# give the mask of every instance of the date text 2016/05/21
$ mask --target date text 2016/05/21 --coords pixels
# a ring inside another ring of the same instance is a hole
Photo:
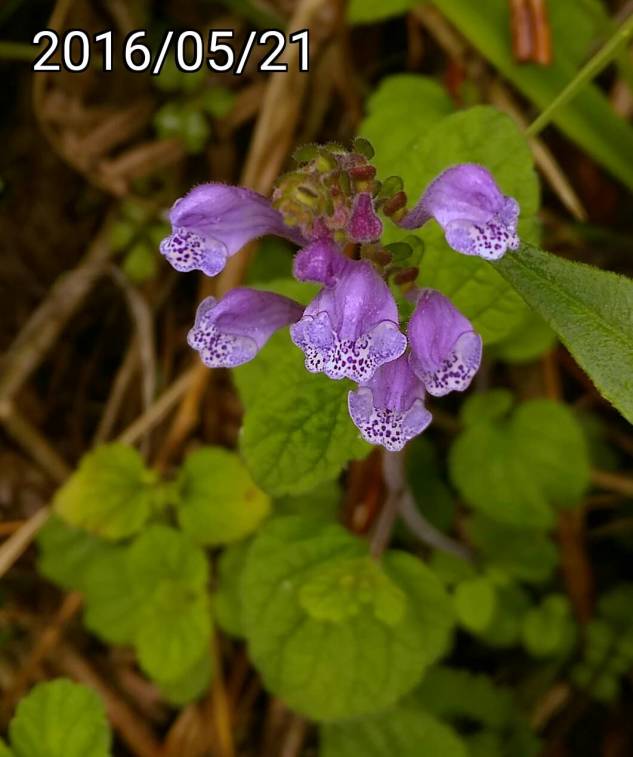
[[[92,35],[76,28],[61,34],[46,28],[33,37],[33,45],[45,45],[32,65],[35,72],[56,72],[60,71],[81,72],[95,65],[105,72],[112,71],[116,65],[117,51],[122,65],[132,72],[149,72],[153,75],[159,75],[169,55],[173,54],[176,67],[185,72],[195,72],[204,67],[216,72],[229,72],[239,75],[243,73],[250,57],[257,56],[257,69],[264,72],[288,72],[288,65],[283,54],[287,45],[299,45],[297,67],[300,72],[307,72],[309,63],[309,34],[306,28],[289,34],[278,30],[252,31],[237,40],[234,30],[209,30],[207,37],[195,30],[176,31],[168,30],[159,38],[151,38],[146,30],[135,30],[119,41],[113,31],[108,30]]]

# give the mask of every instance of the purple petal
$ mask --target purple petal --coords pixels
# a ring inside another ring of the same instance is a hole
[[[226,245],[218,240],[202,236],[183,227],[173,226],[171,235],[162,240],[159,247],[160,251],[177,271],[184,272],[195,270],[200,270],[208,276],[214,276],[222,271],[228,258],[228,251]]]
[[[352,240],[358,242],[370,242],[378,239],[382,236],[383,227],[382,222],[376,214],[374,209],[372,195],[366,192],[357,195],[354,199],[351,217],[347,227],[347,232]]]
[[[445,296],[431,288],[421,292],[415,309],[409,322],[408,335],[411,352],[409,360],[412,370],[423,382],[428,392],[435,396],[442,396],[452,391],[462,391],[467,388],[480,366],[482,350],[482,341],[480,335],[475,332],[469,320],[459,312]]]
[[[380,367],[369,382],[355,391],[350,391],[348,397],[348,407],[351,418],[360,431],[364,439],[372,444],[381,445],[390,451],[399,451],[412,438],[423,432],[432,420],[432,415],[424,405],[425,392],[423,383],[413,374],[406,357],[403,356]]]
[[[293,342],[304,351],[306,368],[311,372],[322,372],[334,379],[349,378],[362,384],[370,379],[378,367],[402,355],[406,348],[406,337],[399,331],[397,306],[386,284],[367,261],[349,261],[332,286],[326,286],[307,307],[301,320],[290,328]]]
[[[489,171],[482,166],[468,163],[454,166],[446,170],[430,183],[417,204],[398,224],[407,229],[417,228],[433,217],[443,228],[447,243],[458,252],[494,260],[501,258],[508,249],[518,249],[519,239],[516,232],[517,222],[520,209],[516,200],[503,194]]]
[[[285,237],[299,244],[305,242],[298,232],[286,226],[280,213],[271,206],[270,201],[261,195],[245,188],[229,186],[219,183],[208,183],[196,187],[174,204],[169,214],[173,233],[161,242],[159,249],[177,271],[199,270],[210,276],[217,275],[224,267],[228,258],[238,252],[247,242],[267,234],[273,234]]]
[[[192,348],[198,351],[203,362],[209,367],[234,367],[252,360],[274,332],[282,327],[299,319],[304,307],[290,299],[273,293],[244,288],[236,288],[227,293],[220,301],[211,296],[202,301],[197,310],[194,326],[188,333],[187,341]]]
[[[293,271],[294,277],[301,281],[310,281],[329,285],[333,285],[351,261],[342,254],[338,245],[330,239],[320,239],[301,249],[294,258]]]

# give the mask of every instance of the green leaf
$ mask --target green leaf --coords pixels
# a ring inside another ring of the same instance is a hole
[[[488,676],[459,669],[437,666],[429,671],[414,694],[419,704],[441,718],[453,720],[459,724],[468,723],[470,733],[475,723],[482,729],[468,739],[469,757],[507,757],[537,757],[541,752],[538,741],[531,732],[528,723],[524,721],[515,703],[510,689],[496,685]],[[489,751],[496,746],[497,751]]]
[[[85,578],[86,600],[85,622],[87,627],[109,643],[117,644],[128,643],[135,645],[141,666],[153,679],[161,683],[178,679],[201,658],[208,646],[211,634],[211,615],[209,597],[207,592],[208,566],[204,553],[183,533],[162,525],[155,525],[150,527],[129,546],[119,547],[90,565]]]
[[[438,716],[445,718],[467,719],[490,728],[499,729],[508,724],[512,716],[513,704],[509,691],[496,686],[487,676],[463,670],[441,666],[437,666],[430,669],[416,691],[416,696],[420,702]]]
[[[150,592],[164,581],[171,582],[176,581],[192,590],[203,590],[208,579],[208,567],[203,550],[193,547],[189,538],[175,529],[160,525],[153,525],[134,541],[130,547],[128,560],[130,572],[134,582],[141,590]]]
[[[59,679],[49,682],[38,684],[20,701],[9,729],[12,749],[16,757],[106,757],[110,755],[111,737],[101,700],[93,690],[65,679]]]
[[[477,633],[482,632],[490,626],[495,612],[497,600],[495,585],[483,575],[461,581],[456,587],[454,597],[454,604],[458,620],[466,629]]]
[[[231,90],[224,87],[217,86],[204,91],[200,98],[200,102],[205,112],[214,117],[220,119],[227,115],[233,108],[235,101],[235,95]]]
[[[15,757],[15,752],[11,751],[5,742],[0,738],[0,757]]]
[[[558,551],[551,539],[539,531],[503,524],[478,514],[468,520],[465,525],[469,537],[473,544],[481,553],[488,567],[498,569],[519,580],[538,583],[544,582],[550,578],[558,562]]]
[[[84,622],[87,628],[109,644],[126,644],[133,643],[141,622],[140,612],[146,597],[142,589],[135,582],[129,571],[127,547],[115,547],[111,552],[93,560],[87,569],[83,581],[83,590],[85,594],[85,603]]]
[[[308,282],[303,282],[290,278],[277,277],[275,278],[267,278],[257,281],[253,286],[264,291],[269,291],[294,299],[303,304],[306,305],[315,297],[319,290],[319,286]]]
[[[179,135],[183,140],[187,152],[194,154],[202,152],[205,146],[209,140],[212,132],[208,121],[204,113],[196,109],[186,108],[181,112],[182,124]]]
[[[141,625],[135,637],[135,643],[141,668],[152,678],[160,682],[169,682],[184,675],[187,668],[191,668],[209,643],[211,632],[211,612],[207,596],[190,597],[181,590],[177,592],[171,588],[164,587],[161,591],[156,592],[153,602],[144,608]]]
[[[480,731],[468,737],[467,741],[469,757],[504,757],[504,747],[502,737],[497,733],[493,731]]]
[[[275,513],[279,515],[304,515],[318,517],[331,521],[335,520],[343,499],[343,493],[338,481],[330,480],[301,495],[284,497],[275,500],[274,507]]]
[[[542,744],[527,724],[521,723],[518,727],[504,738],[504,735],[491,731],[482,731],[469,737],[467,743],[470,757],[505,757],[510,754],[514,757],[539,757],[542,753]]]
[[[393,16],[397,16],[403,14],[420,1],[418,0],[350,0],[347,10],[347,19],[350,24],[358,24],[375,22],[380,21]]]
[[[633,422],[633,333],[631,329],[631,313],[633,306],[633,280],[583,264],[570,262],[530,246],[524,246],[517,254],[507,255],[494,266],[551,326],[600,391],[622,414],[629,422]]]
[[[159,138],[168,138],[177,137],[181,139],[187,152],[194,154],[199,153],[203,150],[211,135],[211,127],[203,111],[182,102],[170,101],[163,105],[156,113],[154,117],[154,125]]]
[[[43,576],[65,589],[85,591],[85,574],[91,565],[118,548],[110,543],[96,537],[83,530],[67,525],[60,517],[52,515],[39,533],[36,541],[39,547],[38,570]]]
[[[592,697],[604,702],[610,702],[618,696],[620,688],[619,677],[630,669],[633,649],[630,639],[631,622],[629,609],[625,620],[626,626],[615,627],[602,618],[595,618],[585,628],[585,645],[583,659],[571,669],[571,678],[577,686],[587,690]],[[617,605],[629,593],[620,594],[620,587],[616,587],[615,592],[620,595],[616,601]]]
[[[376,152],[372,162],[376,167],[382,180],[394,175],[415,181],[416,172],[409,169],[408,162],[426,132],[439,121],[453,112],[454,108],[451,98],[443,87],[431,78],[409,74],[399,74],[384,79],[367,101],[368,116],[361,125],[360,134],[372,144]],[[420,168],[418,160],[416,167]]]
[[[208,690],[213,671],[213,663],[211,655],[207,650],[200,659],[195,661],[193,665],[174,679],[160,682],[159,687],[164,698],[173,705],[177,707],[182,707],[189,703],[198,699]]]
[[[264,237],[259,243],[256,253],[248,267],[246,275],[246,285],[261,288],[262,283],[278,280],[290,281],[292,274],[293,247],[287,241],[274,237]]]
[[[155,258],[159,258],[156,254],[156,248],[159,246],[162,239],[170,233],[170,224],[162,220],[154,220],[151,224],[145,231],[149,240],[152,244]]]
[[[380,715],[348,722],[322,725],[320,729],[320,757],[403,757],[419,757],[424,754],[433,757],[467,757],[468,753],[465,745],[453,729],[424,710],[409,698],[393,709]]]
[[[112,225],[110,233],[110,244],[114,252],[119,252],[129,247],[132,242],[138,233],[138,229],[136,225],[126,220],[117,220]]]
[[[522,637],[523,643],[528,652],[536,657],[542,657],[563,654],[569,649],[575,638],[575,632],[568,599],[561,595],[549,595],[539,607],[531,608],[524,617],[522,627]]]
[[[398,625],[402,619],[406,608],[406,598],[402,591],[393,583],[369,557],[335,559],[308,578],[299,591],[298,598],[302,609],[313,619],[338,623],[356,616],[364,609],[370,609],[375,617],[387,625]]]
[[[544,320],[530,308],[526,313],[524,319],[507,337],[493,345],[491,356],[509,363],[523,363],[535,360],[551,350],[556,343],[556,334]]]
[[[588,34],[585,30],[587,25],[586,4],[568,0],[551,3],[555,36],[552,45],[556,52],[552,64],[545,67],[533,64],[519,64],[514,59],[511,47],[509,9],[507,0],[483,0],[475,4],[469,0],[434,0],[435,4],[460,31],[526,96],[541,109],[549,105],[575,75],[581,52],[586,54],[588,41],[594,36],[595,27]],[[568,136],[629,187],[633,187],[633,129],[615,114],[606,96],[594,85],[588,85],[572,101],[555,113],[553,121]]]
[[[451,478],[468,504],[494,519],[511,525],[545,529],[553,524],[552,506],[563,507],[576,505],[586,490],[589,480],[589,462],[587,448],[582,429],[570,410],[563,404],[541,399],[522,403],[509,420],[490,421],[485,419],[480,423],[467,427],[453,444],[449,457]]]
[[[406,466],[407,479],[414,495],[417,506],[427,519],[437,528],[442,530],[451,528],[454,517],[456,504],[453,495],[441,474],[442,470],[439,464],[435,447],[426,437],[420,436],[410,441],[407,447]]]
[[[256,483],[271,496],[298,495],[309,491],[322,482],[335,478],[350,459],[366,454],[368,447],[361,439],[347,412],[347,394],[352,384],[346,381],[333,381],[321,374],[311,374],[306,372],[302,352],[292,344],[286,332],[275,335],[254,361],[233,372],[246,409],[240,449]]]
[[[595,412],[581,411],[578,418],[586,437],[592,466],[609,471],[616,471],[620,464],[620,456],[610,441],[608,423],[607,419],[598,413],[598,407]]]
[[[565,63],[575,67],[581,64],[588,55],[597,38],[608,30],[609,19],[604,3],[600,0],[559,0],[548,9],[552,38],[556,47],[557,57],[561,56]]]
[[[255,530],[270,510],[270,498],[255,485],[248,471],[236,454],[218,447],[204,447],[188,455],[181,469],[178,480],[179,493],[177,514],[178,520],[183,530],[196,543],[212,546],[240,540]]]
[[[458,583],[466,579],[474,577],[476,573],[475,569],[469,561],[450,553],[438,551],[433,551],[430,558],[429,566],[440,579],[444,583],[450,586]]]
[[[513,417],[513,434],[516,447],[524,457],[525,464],[537,479],[549,502],[558,507],[569,507],[577,505],[588,487],[590,474],[588,449],[582,428],[572,411],[564,404],[545,399],[538,399],[520,404]]]
[[[498,388],[484,392],[471,394],[463,404],[460,410],[461,421],[467,426],[479,424],[485,421],[494,421],[502,418],[508,414],[514,403],[514,397],[511,391],[502,388]]]
[[[592,682],[590,694],[596,699],[606,704],[612,703],[619,697],[620,691],[620,684],[617,677],[608,672],[605,672]]]
[[[195,547],[184,534],[164,526],[152,526],[131,545],[128,557],[128,568],[132,589],[146,596],[139,610],[139,626],[134,639],[141,666],[150,676],[159,681],[169,681],[179,677],[201,657],[210,640],[211,632],[211,612],[206,586],[208,578],[208,565],[202,550]]]
[[[497,584],[497,605],[495,614],[491,624],[479,636],[489,645],[502,648],[512,647],[519,642],[521,634],[523,620],[531,605],[530,597],[520,585],[506,582],[508,578],[496,576],[506,580]]]
[[[633,584],[629,583],[620,583],[601,595],[598,601],[598,609],[601,616],[608,620],[610,624],[622,632],[628,631],[633,623],[631,616],[631,608],[633,601]]]
[[[517,757],[539,757],[543,751],[543,744],[533,731],[527,722],[517,717],[513,730],[509,733],[506,741],[504,754],[511,754]]]
[[[121,200],[119,207],[122,219],[132,224],[136,231],[140,231],[144,227],[150,222],[152,214],[147,205],[135,199]]]
[[[223,551],[218,561],[218,585],[213,597],[214,610],[216,619],[221,629],[231,636],[244,637],[242,617],[242,604],[240,592],[240,587],[242,575],[250,545],[250,541],[246,541],[231,545]]]
[[[451,448],[449,458],[451,479],[467,503],[492,518],[503,522],[520,526],[547,529],[553,525],[553,514],[547,501],[521,457],[513,453],[511,432],[505,425],[482,423],[467,428],[456,440]]]
[[[138,451],[123,444],[109,444],[98,448],[83,457],[77,470],[57,492],[53,501],[54,511],[71,525],[81,528],[108,539],[121,539],[139,532],[150,515],[157,498],[156,475],[146,468]]]
[[[149,280],[155,276],[158,270],[158,257],[154,248],[149,241],[141,240],[132,246],[126,255],[122,265],[123,272],[132,283],[141,284]]]
[[[437,578],[417,559],[405,553],[387,552],[375,566],[368,561],[367,546],[339,526],[325,524],[320,520],[292,516],[273,520],[264,526],[250,548],[242,579],[243,620],[253,661],[268,688],[299,712],[323,721],[372,713],[388,707],[415,685],[426,667],[447,649],[453,622],[450,604]],[[352,607],[348,612],[342,602],[346,597]]]

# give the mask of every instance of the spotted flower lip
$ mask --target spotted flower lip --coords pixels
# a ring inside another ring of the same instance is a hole
[[[160,243],[160,251],[175,269],[181,272],[199,270],[209,276],[215,276],[223,270],[229,257],[235,254],[249,241],[268,234],[278,235],[302,245],[305,241],[297,230],[286,226],[280,213],[272,207],[269,199],[249,189],[217,183],[208,183],[197,186],[172,206],[169,216],[173,232]]]
[[[291,326],[291,336],[294,343],[304,351],[306,369],[312,373],[323,372],[332,379],[349,378],[362,384],[371,378],[378,367],[399,357],[406,349],[406,338],[399,330],[397,306],[385,282],[367,261],[354,261],[350,260],[339,273],[334,284],[323,288],[306,309],[301,320]]]
[[[423,432],[431,422],[432,416],[424,405],[425,391],[424,384],[412,371],[407,357],[403,355],[397,359],[379,367],[370,381],[348,394],[348,410],[353,421],[360,431],[363,438],[371,444],[380,445],[393,452],[401,450],[408,441]]]
[[[274,293],[240,287],[230,291],[220,300],[208,296],[198,307],[194,325],[187,335],[188,344],[199,353],[204,364],[211,368],[223,367],[228,368],[235,367],[253,359],[275,331],[299,319],[303,311],[303,306],[288,298]]]
[[[399,221],[399,225],[408,229],[417,229],[433,217],[443,229],[447,243],[455,250],[464,254],[479,256],[488,260],[496,260],[502,257],[507,249],[516,250],[520,244],[516,229],[520,209],[516,200],[502,193],[490,172],[482,166],[474,163],[465,163],[448,168],[430,183],[414,208]]]
[[[463,391],[469,386],[481,363],[482,347],[482,337],[474,330],[470,321],[457,310],[447,297],[435,290],[425,289],[419,292],[416,307],[410,319],[407,332],[410,348],[409,362],[413,371],[424,384],[428,393],[439,397],[454,391]]]

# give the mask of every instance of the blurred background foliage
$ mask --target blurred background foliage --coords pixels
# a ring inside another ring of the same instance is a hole
[[[309,302],[315,288],[291,280],[292,246],[278,240],[262,239],[242,252],[216,281],[174,273],[158,253],[168,207],[192,185],[209,180],[241,183],[267,195],[298,144],[365,137],[373,144],[379,177],[399,176],[412,202],[436,173],[454,162],[480,161],[521,204],[521,238],[556,254],[570,287],[620,311],[620,323],[633,327],[633,304],[590,269],[565,267],[567,259],[632,276],[633,66],[630,47],[621,43],[601,67],[594,56],[631,21],[633,5],[625,0],[307,0],[162,0],[7,0],[0,8],[1,112],[0,255],[0,679],[1,757],[204,757],[319,755],[323,757],[627,757],[633,753],[633,465],[633,434],[625,419],[604,399],[546,322],[516,292],[517,272],[453,253],[433,223],[412,236],[386,223],[385,243],[407,243],[422,284],[442,290],[471,319],[485,340],[485,362],[470,392],[432,408],[435,424],[407,447],[406,492],[397,518],[390,518],[380,453],[361,441],[346,412],[347,383],[305,374],[302,357],[283,333],[274,337],[255,361],[232,372],[202,368],[185,344],[198,300],[245,281]],[[84,73],[32,73],[33,35],[41,29],[129,32],[147,28],[150,48],[170,29],[234,29],[237,48],[253,29],[309,29],[310,71],[299,73],[296,48],[284,51],[289,73],[261,73],[252,54],[243,74],[179,71],[169,59],[159,76],[125,71],[115,45],[115,70],[103,74],[97,61]],[[621,347],[593,378],[629,420],[633,401],[631,330],[611,334]],[[579,332],[602,328],[573,307],[565,314],[538,285],[524,294],[556,326],[570,318]],[[573,80],[575,96],[553,110],[547,107]]]

